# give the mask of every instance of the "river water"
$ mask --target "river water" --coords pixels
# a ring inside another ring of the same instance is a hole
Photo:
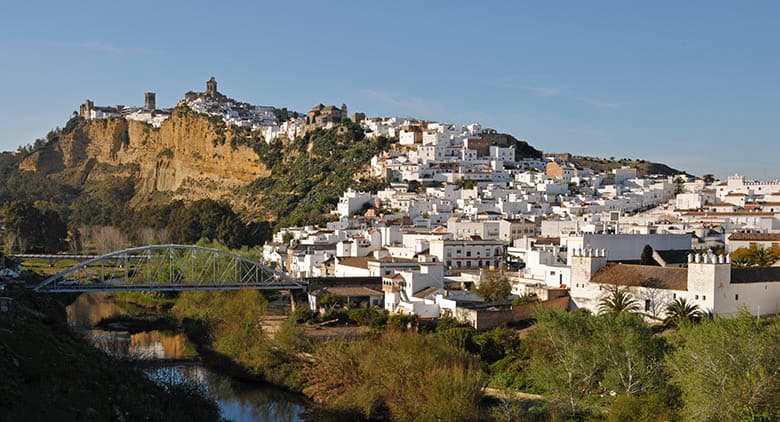
[[[103,318],[126,314],[127,312],[114,302],[111,295],[106,293],[81,294],[67,309],[68,324],[82,334],[97,347],[117,356],[131,356],[137,359],[150,361],[150,368],[145,371],[152,380],[163,382],[187,383],[197,386],[218,404],[224,418],[237,422],[252,421],[304,421],[303,413],[309,409],[304,397],[267,384],[241,382],[207,368],[194,360],[197,356],[195,348],[183,333],[153,330],[134,334],[123,331],[106,331],[93,328]]]

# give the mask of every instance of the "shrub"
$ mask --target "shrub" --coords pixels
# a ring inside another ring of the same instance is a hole
[[[411,333],[387,332],[381,336],[349,343],[333,342],[321,346],[315,353],[315,362],[309,368],[309,379],[304,391],[318,402],[325,403],[338,410],[361,415],[367,418],[387,416],[394,420],[406,421],[429,420],[475,420],[478,416],[478,404],[485,379],[477,359],[466,352],[453,348],[446,342],[435,336]]]
[[[407,330],[416,330],[419,325],[419,316],[415,315],[396,314],[390,316],[387,321],[387,327],[391,329],[402,331]]]
[[[386,311],[381,311],[371,308],[361,308],[357,309],[354,309],[347,312],[350,321],[355,324],[362,326],[369,326],[376,329],[385,327],[387,324],[388,316]]]
[[[674,410],[668,407],[663,397],[657,394],[649,394],[640,396],[622,396],[616,399],[610,407],[607,419],[608,422],[658,422],[678,420],[679,418]]]

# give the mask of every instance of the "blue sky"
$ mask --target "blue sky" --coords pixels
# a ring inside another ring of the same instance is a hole
[[[659,1],[655,2],[481,2],[180,2],[16,2],[3,4],[0,15],[0,150],[14,149],[62,124],[86,97],[98,104],[143,104],[143,91],[156,90],[158,106],[172,106],[189,90],[203,90],[206,79],[217,76],[220,91],[236,99],[306,111],[318,102],[349,105],[351,111],[363,111],[370,115],[402,115],[464,123],[475,121],[525,139],[545,151],[658,160],[697,174],[714,173],[721,177],[736,171],[757,178],[780,178],[780,57],[778,53],[780,2]]]

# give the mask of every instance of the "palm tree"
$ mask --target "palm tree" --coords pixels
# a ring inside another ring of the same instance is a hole
[[[761,247],[759,247],[752,250],[751,255],[752,260],[754,265],[760,267],[768,267],[773,265],[778,260],[778,256],[770,249]]]
[[[627,289],[622,289],[617,287],[612,289],[609,294],[601,299],[598,307],[599,313],[608,313],[618,315],[616,314],[635,312],[639,311],[640,309],[639,303]]]
[[[666,317],[663,322],[668,326],[676,326],[685,321],[688,322],[697,322],[702,318],[703,314],[698,305],[689,303],[685,298],[677,298],[671,303],[667,305],[665,309]]]

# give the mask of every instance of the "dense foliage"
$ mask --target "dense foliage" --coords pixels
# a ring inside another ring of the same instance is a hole
[[[540,312],[537,316],[537,323],[530,339],[531,358],[528,370],[533,386],[549,397],[552,404],[573,414],[596,409],[600,406],[608,405],[613,396],[637,396],[665,393],[666,387],[662,365],[666,345],[662,339],[654,335],[638,315],[625,313],[593,316],[583,312]]]
[[[780,416],[780,322],[776,319],[768,321],[760,320],[743,311],[735,318],[725,319],[719,318],[696,325],[688,324],[682,325],[679,335],[672,337],[677,348],[668,360],[672,375],[671,383],[681,390],[683,402],[682,414],[691,420],[778,420]]]
[[[346,343],[334,342],[325,344],[317,349],[314,362],[308,372],[309,379],[304,391],[316,400],[342,411],[358,413],[365,417],[388,415],[394,420],[406,421],[427,420],[475,420],[478,414],[477,406],[484,380],[478,359],[435,336],[390,331],[375,338]]]
[[[731,256],[733,264],[738,267],[769,267],[776,263],[780,258],[780,247],[765,248],[758,246],[753,246],[749,248],[742,247],[735,250],[731,253]]]
[[[475,289],[475,293],[487,302],[495,302],[504,300],[511,294],[511,284],[509,280],[505,275],[501,274],[490,273],[480,282],[479,286]]]
[[[47,203],[34,204],[29,201],[10,201],[0,209],[4,230],[3,236],[6,249],[10,252],[46,252],[59,251],[66,247],[67,226],[56,211],[46,206]]]
[[[316,129],[286,145],[279,140],[269,144],[258,142],[254,147],[261,160],[271,171],[271,175],[256,180],[249,188],[279,220],[279,224],[296,225],[320,223],[328,219],[327,212],[334,208],[340,195],[349,187],[364,190],[376,190],[385,185],[381,181],[370,179],[354,181],[354,176],[368,164],[373,156],[388,148],[392,140],[382,137],[367,139],[359,125],[345,119],[338,127],[330,129]]]

